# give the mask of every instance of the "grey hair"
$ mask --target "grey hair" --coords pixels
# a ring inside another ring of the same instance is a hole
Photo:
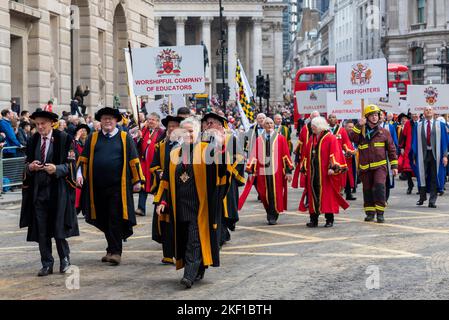
[[[317,110],[313,111],[310,115],[310,117],[320,117],[321,116],[319,112],[320,111],[315,111]]]
[[[274,123],[274,120],[268,117],[267,116],[263,123],[265,125],[266,122],[270,121]]]
[[[319,116],[319,117],[314,118],[311,122],[311,125],[316,127],[319,131],[324,131],[329,129],[329,125],[327,121],[324,117]]]
[[[188,117],[180,123],[180,127],[183,128],[185,124],[191,124],[195,132],[198,133],[201,131],[201,126],[200,121],[199,121],[194,117]]]
[[[150,113],[148,116],[147,114],[147,119],[150,119],[148,118],[153,117],[159,120],[160,122],[160,118],[161,118],[159,114],[154,112]]]

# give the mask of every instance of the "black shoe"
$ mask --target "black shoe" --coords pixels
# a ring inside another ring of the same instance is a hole
[[[429,204],[428,207],[431,208],[436,208],[438,207],[434,204]]]
[[[377,223],[384,223],[385,221],[384,216],[382,215],[377,215]]]
[[[424,201],[420,200],[419,199],[416,203],[416,205],[421,206],[424,204]]]
[[[333,222],[327,221],[324,227],[326,228],[330,228],[333,227]]]
[[[318,223],[312,222],[310,222],[306,224],[307,227],[312,228],[316,228],[318,227]]]
[[[65,273],[69,270],[71,265],[70,260],[68,257],[65,257],[62,261],[61,259],[60,268],[60,273]]]
[[[443,191],[439,192],[438,191],[438,196],[443,196],[445,192]]]
[[[47,276],[51,274],[53,274],[53,268],[51,267],[44,267],[39,271],[38,276],[38,277],[42,277]]]
[[[199,270],[197,275],[195,279],[195,281],[199,281],[203,279],[205,274],[205,270],[203,269],[204,270]]]
[[[365,217],[365,222],[370,222],[374,221],[375,216],[372,214],[370,214]]]
[[[407,193],[405,194],[410,195],[412,193],[412,189],[414,188],[408,188],[407,191]]]
[[[269,220],[268,223],[268,225],[277,225],[277,222],[274,220]]]
[[[190,289],[192,287],[193,283],[192,281],[186,278],[182,278],[181,283],[183,285],[187,288],[185,289]]]
[[[417,193],[416,191],[416,195],[420,195],[420,194],[419,190]]]
[[[350,201],[354,201],[358,199],[357,198],[353,196],[351,195],[353,194],[347,194],[346,196],[346,200]]]

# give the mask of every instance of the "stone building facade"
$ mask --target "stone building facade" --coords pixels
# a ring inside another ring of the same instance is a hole
[[[154,7],[153,0],[20,0],[13,1],[0,0],[0,102],[1,108],[9,106],[9,99],[14,98],[19,100],[22,108],[31,111],[46,104],[49,99],[54,99],[56,103],[56,111],[69,110],[69,105],[77,85],[89,86],[90,93],[84,100],[91,114],[101,105],[113,106],[114,96],[119,96],[121,105],[128,106],[126,75],[123,48],[128,47],[128,41],[134,47],[154,46],[153,28],[154,24],[153,17]]]
[[[208,51],[209,65],[206,69],[207,87],[208,94],[220,94],[224,85],[230,85],[230,99],[235,100],[235,70],[238,57],[241,61],[251,85],[255,87],[256,77],[260,68],[264,75],[269,74],[271,87],[271,102],[283,102],[283,11],[287,6],[283,0],[223,0],[224,14],[224,24],[227,53],[225,64],[225,81],[223,85],[221,68],[221,58],[217,53],[219,49],[220,29],[218,0],[154,0],[154,6],[155,23],[154,27],[156,42],[161,46],[188,45],[199,45],[202,40]]]

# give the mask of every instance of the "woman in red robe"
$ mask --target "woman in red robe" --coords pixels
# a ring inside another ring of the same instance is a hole
[[[86,141],[91,130],[90,129],[86,124],[81,124],[77,126],[75,133],[75,138],[73,141],[73,149],[75,154],[75,158],[77,162],[80,155],[81,155],[85,146]],[[78,215],[81,210],[80,203],[81,192],[81,188],[77,187],[76,190],[75,207]]]
[[[339,208],[347,209],[349,205],[343,198],[340,193],[341,187],[341,178],[340,174],[346,171],[347,167],[342,150],[335,136],[328,131],[329,126],[325,118],[318,117],[312,120],[312,126],[313,134],[305,148],[304,153],[304,157],[301,163],[301,169],[306,177],[306,184],[300,205],[299,210],[304,212],[307,211],[304,198],[308,197],[308,207],[310,215],[310,221],[306,226],[313,228],[318,227],[318,219],[320,214],[324,213],[326,218],[326,223],[325,227],[332,227],[334,222],[334,214],[339,214]]]
[[[411,151],[412,147],[412,139],[413,129],[415,125],[419,120],[419,114],[412,114],[412,120],[406,121],[403,127],[401,137],[399,141],[399,146],[401,150],[401,154],[399,157],[399,170],[402,176],[407,180],[408,184],[407,194],[411,194],[414,187],[414,183],[412,178],[413,176],[413,172],[410,161],[409,155]]]

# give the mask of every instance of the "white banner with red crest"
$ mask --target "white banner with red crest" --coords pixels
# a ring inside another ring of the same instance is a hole
[[[441,114],[445,114],[449,113],[449,85],[435,85],[431,84],[429,85],[411,85],[407,87],[407,99],[410,109],[411,113],[423,113],[426,106],[431,106],[436,113]]]

